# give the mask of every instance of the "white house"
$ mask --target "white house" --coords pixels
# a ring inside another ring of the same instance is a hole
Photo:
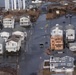
[[[74,70],[74,60],[73,53],[69,50],[67,50],[62,52],[54,51],[50,57],[50,71],[59,72],[73,72]]]
[[[30,16],[27,15],[20,18],[20,26],[26,26],[24,27],[29,26],[32,24],[30,20]]]
[[[12,29],[6,28],[5,28],[1,30],[0,35],[5,41],[6,42],[9,37],[10,35],[11,37]]]
[[[14,29],[13,30],[12,35],[20,35],[21,37],[22,42],[27,36],[27,34],[28,33],[24,32],[24,28],[23,28],[19,26],[18,26]]]
[[[21,39],[20,41],[21,37],[21,36],[12,35],[7,41],[6,44],[6,51],[9,52],[18,52],[20,50],[21,46]]]
[[[76,42],[72,43],[69,43],[69,49],[72,51],[76,51]]]
[[[5,49],[5,40],[4,39],[0,37],[0,54],[3,54]]]
[[[3,27],[6,28],[14,28],[14,21],[15,21],[14,17],[10,14],[6,16],[3,18]]]
[[[25,36],[24,38],[24,33],[20,31],[16,31],[11,34],[13,35],[20,35],[21,36],[21,40],[24,40]]]
[[[66,26],[66,31],[65,29],[66,33],[66,39],[69,41],[74,41],[75,39],[75,30],[73,25],[70,24]]]
[[[52,27],[51,32],[51,36],[57,36],[55,35],[63,36],[63,33],[62,26],[61,26],[58,24],[55,25],[57,26]]]

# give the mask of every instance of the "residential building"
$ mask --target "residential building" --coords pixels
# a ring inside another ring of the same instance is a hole
[[[63,41],[63,37],[61,36],[51,36],[50,41],[51,47],[50,45],[52,51],[53,50],[63,50],[63,45],[64,47]]]
[[[70,24],[65,27],[66,28],[65,33],[66,31],[66,38],[70,43],[70,41],[74,41],[75,39],[75,30],[73,25]]]
[[[21,36],[16,35],[12,35],[11,38],[10,36],[6,43],[6,51],[9,52],[18,52],[20,50],[21,46],[21,39],[20,41],[21,37]]]
[[[23,42],[26,37],[27,39],[27,33],[23,30],[25,29],[19,26],[18,26],[14,29],[13,30],[12,36],[13,35],[20,35],[21,37],[21,39]]]
[[[20,26],[24,26],[24,27],[28,26],[32,26],[30,25],[32,24],[30,20],[30,16],[26,15],[27,16],[22,16],[20,19]]]
[[[70,50],[66,49],[68,50],[58,51],[53,51],[50,57],[50,71],[59,72],[73,72],[74,70],[74,59],[73,54]]]
[[[15,20],[13,16],[13,15],[10,14],[6,16],[3,18],[3,27],[6,28],[14,28],[14,24]]]
[[[69,48],[70,50],[75,52],[76,50],[76,42],[72,43],[69,43]]]
[[[57,26],[52,27],[51,32],[51,36],[60,35],[58,36],[63,36],[63,30],[61,25],[57,24],[55,25]]]
[[[6,42],[9,37],[10,35],[11,37],[12,33],[13,30],[9,28],[5,28],[1,30],[0,35],[5,41]]]

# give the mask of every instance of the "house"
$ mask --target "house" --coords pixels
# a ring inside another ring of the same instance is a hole
[[[73,72],[74,70],[74,59],[73,54],[70,50],[66,49],[67,50],[59,51],[53,51],[50,57],[50,71],[59,72]]]
[[[57,26],[52,27],[51,32],[51,36],[60,35],[58,36],[63,36],[63,31],[62,26],[61,26],[58,24],[55,25]]]
[[[19,26],[16,26],[15,30],[14,28],[12,34],[13,35],[20,35],[21,37],[22,42],[26,37],[27,39],[27,34],[25,30],[23,30],[25,29]]]
[[[0,37],[0,54],[3,54],[5,49],[5,40],[4,39]]]
[[[72,51],[76,51],[76,42],[72,43],[69,43],[69,49]]]
[[[66,28],[65,33],[66,31],[66,38],[70,43],[70,41],[74,41],[75,39],[75,30],[73,25],[70,24],[65,27]]]
[[[28,26],[32,26],[30,25],[32,24],[30,20],[30,16],[26,15],[27,16],[22,16],[20,19],[20,26],[26,26],[24,27]]]
[[[63,41],[63,37],[61,36],[51,36],[50,41],[51,46],[51,50],[63,50],[63,45],[64,47]]]
[[[6,51],[9,52],[19,52],[19,51],[21,47],[21,36],[17,35],[11,35],[13,36],[9,37],[6,43]]]
[[[15,21],[14,17],[10,14],[6,16],[3,18],[3,27],[6,28],[14,28],[14,21]]]
[[[13,30],[9,28],[3,28],[0,33],[0,35],[5,41],[6,42],[9,37],[10,35],[11,37],[12,33]]]

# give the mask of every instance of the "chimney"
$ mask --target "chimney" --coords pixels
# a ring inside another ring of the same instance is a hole
[[[17,7],[16,0],[14,0],[14,8],[16,11]]]

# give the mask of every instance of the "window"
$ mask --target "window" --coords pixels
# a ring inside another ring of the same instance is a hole
[[[54,32],[55,34],[55,31]]]
[[[69,57],[69,61],[72,61],[71,57],[70,59]]]
[[[61,63],[61,65],[66,65],[66,63]]]
[[[12,43],[12,46],[14,46],[14,43]]]
[[[67,63],[67,66],[72,66],[72,63]]]

